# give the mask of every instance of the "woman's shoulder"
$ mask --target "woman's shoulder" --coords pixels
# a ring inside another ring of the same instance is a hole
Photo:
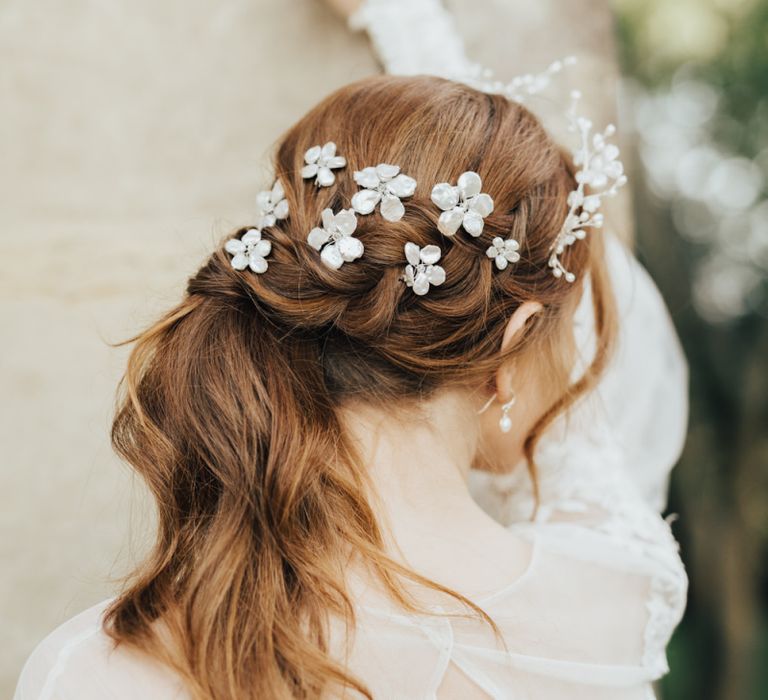
[[[28,658],[21,672],[13,700],[126,700],[139,697],[143,699],[184,700],[188,697],[178,677],[169,669],[145,654],[122,645],[116,645],[103,628],[103,616],[113,599],[107,599],[79,613],[56,628],[37,645]]]

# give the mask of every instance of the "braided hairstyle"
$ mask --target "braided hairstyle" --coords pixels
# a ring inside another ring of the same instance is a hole
[[[112,432],[114,447],[146,481],[158,505],[158,536],[154,549],[109,610],[106,627],[115,640],[148,650],[181,672],[196,699],[316,698],[334,686],[347,686],[370,698],[369,691],[330,656],[327,623],[329,613],[355,620],[343,575],[346,556],[363,557],[402,606],[416,608],[400,584],[403,576],[454,595],[492,623],[473,603],[388,559],[371,505],[361,461],[343,431],[337,409],[348,399],[369,401],[394,412],[424,400],[442,388],[489,384],[502,362],[532,353],[562,389],[526,437],[525,448],[532,474],[535,442],[549,422],[592,386],[607,360],[614,323],[600,236],[592,236],[567,251],[568,268],[590,281],[597,332],[596,359],[579,381],[570,385],[567,347],[581,286],[556,279],[548,266],[549,249],[567,214],[567,195],[574,187],[573,166],[528,110],[516,103],[438,77],[385,77],[361,80],[331,94],[287,131],[276,146],[275,175],[283,184],[291,215],[263,232],[273,245],[265,274],[234,270],[222,244],[192,278],[181,303],[135,339]],[[386,222],[378,212],[359,217],[355,235],[365,246],[363,257],[333,270],[306,241],[324,208],[346,209],[357,188],[350,171],[383,162],[396,164],[419,183],[399,222]],[[433,183],[455,180],[465,170],[477,171],[496,205],[481,236],[443,236],[437,229],[438,210],[429,198]],[[405,242],[440,246],[446,281],[419,297],[402,280]],[[300,175],[306,148],[332,139],[349,164],[332,186],[319,188]],[[520,304],[530,300],[544,305],[508,350],[499,352],[506,322]],[[519,240],[521,261],[498,271],[484,252],[495,235]]]

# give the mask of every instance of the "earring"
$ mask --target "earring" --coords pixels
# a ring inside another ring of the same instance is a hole
[[[509,411],[516,401],[516,397],[513,393],[509,401],[508,401],[502,405],[502,416],[499,421],[499,427],[502,432],[507,433],[512,429],[512,422],[509,416]]]
[[[513,393],[510,399],[502,405],[502,416],[499,421],[499,426],[502,432],[506,433],[510,431],[512,427],[512,422],[509,416],[509,411],[516,401],[516,395]],[[478,414],[483,413],[497,397],[497,393],[494,393],[487,401],[483,407],[478,412]]]

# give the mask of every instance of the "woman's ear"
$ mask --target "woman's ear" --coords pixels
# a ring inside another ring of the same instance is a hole
[[[527,322],[529,318],[543,309],[542,303],[534,301],[526,301],[517,308],[510,318],[505,329],[500,350],[503,351],[510,347]],[[496,378],[496,390],[498,398],[502,402],[508,401],[513,393],[513,382],[512,369],[508,362],[497,369]]]

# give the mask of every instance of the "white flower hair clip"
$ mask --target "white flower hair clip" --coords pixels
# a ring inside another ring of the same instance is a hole
[[[431,285],[439,285],[443,283],[446,277],[444,268],[436,264],[442,255],[439,246],[431,244],[421,248],[413,242],[407,242],[404,247],[406,258],[409,264],[405,266],[404,272],[401,278],[407,286],[413,288],[414,294],[423,295],[427,293]]]
[[[559,257],[576,241],[584,239],[588,228],[601,228],[604,221],[603,214],[599,212],[603,197],[615,195],[620,187],[627,183],[622,162],[618,160],[619,150],[616,145],[608,143],[606,139],[615,134],[615,127],[609,124],[602,133],[596,133],[590,138],[593,123],[585,117],[576,115],[576,109],[581,93],[573,90],[571,105],[567,113],[570,132],[578,132],[580,139],[579,145],[573,154],[573,162],[579,169],[576,173],[577,188],[569,193],[568,200],[569,209],[562,227],[551,247],[548,264],[556,278],[562,277],[569,282],[575,281],[575,275],[564,267]],[[584,193],[588,185],[591,194]]]
[[[287,202],[282,184],[278,178],[275,182],[271,190],[265,190],[258,193],[256,198],[257,208],[257,227],[261,229],[274,226],[277,220],[281,220],[287,218],[289,213],[289,207]]]
[[[486,255],[494,260],[497,269],[504,270],[510,262],[514,263],[520,260],[519,247],[518,241],[512,238],[505,240],[498,236],[493,239],[492,244],[486,249]]]
[[[447,182],[434,185],[431,195],[432,200],[443,212],[438,219],[438,228],[445,236],[453,236],[461,225],[472,236],[477,237],[481,235],[484,227],[484,218],[493,213],[494,203],[490,195],[481,192],[482,184],[480,176],[476,172],[468,171],[459,176],[456,187]]]
[[[262,238],[262,232],[258,229],[250,229],[239,239],[235,238],[227,240],[224,247],[226,251],[233,256],[230,263],[235,270],[244,270],[247,266],[255,273],[264,273],[268,267],[268,263],[265,258],[271,251],[271,242]]]
[[[352,261],[360,257],[363,253],[364,248],[362,242],[353,236],[358,221],[352,209],[342,210],[335,214],[329,207],[322,211],[322,228],[318,227],[312,229],[308,235],[307,240],[312,247],[320,251],[321,258],[326,265],[334,269],[339,269],[343,263]]]
[[[374,167],[370,166],[354,173],[354,180],[362,189],[353,195],[351,202],[353,209],[358,213],[364,215],[372,213],[377,205],[381,201],[380,212],[384,219],[391,222],[399,221],[403,217],[405,209],[400,199],[412,196],[415,191],[417,183],[414,179],[400,172],[400,166],[382,163]]]
[[[322,147],[318,145],[312,147],[305,152],[304,159],[306,164],[301,171],[301,175],[303,179],[315,178],[315,185],[327,187],[333,185],[335,181],[335,174],[331,171],[346,166],[346,160],[343,156],[336,155],[336,144],[333,142],[327,142]]]

